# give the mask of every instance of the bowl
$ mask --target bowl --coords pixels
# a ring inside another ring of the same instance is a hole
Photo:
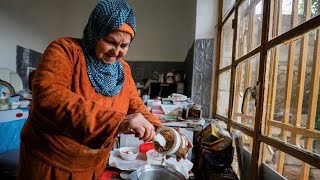
[[[8,102],[11,103],[15,102],[19,102],[20,98],[20,96],[15,96],[8,98]]]
[[[8,103],[10,104],[11,109],[17,109],[21,103],[22,102],[12,102]]]
[[[30,101],[28,100],[22,100],[18,102],[22,103],[20,105],[21,108],[27,108],[30,103]]]
[[[23,98],[27,99],[32,97],[32,94],[27,92],[25,92],[21,94]]]
[[[186,179],[185,176],[176,170],[170,167],[167,167],[163,165],[160,165],[149,164],[141,166],[138,169],[130,174],[130,179],[133,180],[184,180]]]
[[[136,159],[139,153],[139,149],[135,147],[123,147],[119,148],[120,157],[125,160],[130,161],[132,161]]]

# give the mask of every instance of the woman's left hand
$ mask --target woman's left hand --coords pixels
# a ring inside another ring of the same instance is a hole
[[[193,144],[187,137],[188,143],[188,147],[189,149],[193,148]],[[187,159],[187,155],[189,154],[185,154],[183,157],[183,159]],[[178,160],[178,159],[177,158],[177,160]]]

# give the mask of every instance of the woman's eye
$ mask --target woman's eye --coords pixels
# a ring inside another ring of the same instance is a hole
[[[128,44],[125,44],[121,45],[121,48],[126,48],[130,45]]]
[[[108,39],[104,39],[104,42],[111,45],[115,45],[117,43],[107,40]]]

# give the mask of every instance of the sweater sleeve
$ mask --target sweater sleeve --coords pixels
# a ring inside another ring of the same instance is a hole
[[[119,125],[124,116],[125,115],[111,108],[107,108],[71,91],[73,74],[75,70],[73,60],[79,56],[79,51],[75,51],[74,44],[58,40],[51,43],[46,50],[38,67],[32,83],[33,93],[33,106],[32,115],[37,118],[31,118],[42,129],[48,130],[69,136],[83,144],[93,148],[99,148],[105,143],[113,139]]]
[[[150,123],[154,125],[156,129],[163,126],[159,119],[158,119],[147,109],[142,100],[141,97],[139,97],[137,89],[135,85],[135,83],[131,75],[131,70],[130,73],[130,77],[129,75],[130,81],[130,98],[128,114],[139,113],[141,113]]]

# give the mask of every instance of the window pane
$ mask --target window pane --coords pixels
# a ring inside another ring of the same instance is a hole
[[[304,179],[315,180],[319,178],[318,176],[320,172],[320,169],[318,169],[305,163],[300,160],[285,153],[279,150],[264,143],[263,144],[263,157],[263,162],[267,164],[267,168],[270,168],[283,176],[288,179]],[[264,174],[264,177],[271,177],[271,174]],[[302,178],[303,174],[305,174],[304,178]],[[271,172],[269,171],[262,171],[265,172]]]
[[[221,54],[219,70],[227,66],[231,65],[232,59],[233,40],[233,32],[234,32],[232,28],[232,21],[234,18],[234,14],[232,14],[229,18],[224,25],[222,29],[221,38]]]
[[[235,86],[233,106],[233,113],[232,120],[242,124],[249,127],[253,128],[256,110],[255,104],[256,102],[254,96],[254,85],[256,87],[259,74],[259,58],[261,57],[257,54],[249,59],[242,62],[237,65],[235,78]]]
[[[230,10],[234,4],[235,2],[235,0],[223,0],[223,18],[226,14],[227,16],[227,14]]]
[[[288,31],[306,21],[318,15],[319,15],[319,2],[320,0],[276,0],[271,2],[270,25],[270,39],[271,39],[280,35]]]
[[[242,179],[248,179],[250,178],[250,174],[252,150],[252,144],[253,140],[251,137],[240,131],[235,129],[232,129],[231,131],[235,146],[236,150],[235,151],[235,157],[233,161],[233,167],[238,176]]]
[[[290,40],[273,48],[268,51],[268,72],[266,78],[266,90],[267,94],[264,101],[266,104],[264,109],[266,122],[264,134],[269,136],[291,144],[316,154],[320,155],[320,112],[319,79],[320,63],[319,59],[320,55],[320,33],[318,29],[305,34],[297,39]]]
[[[253,1],[247,0],[240,5],[239,10],[237,39],[237,51],[236,56],[237,58],[241,57],[246,54],[260,45],[262,28],[261,30],[262,24],[262,11],[263,1],[257,0]]]
[[[227,70],[229,71],[224,72],[219,75],[218,93],[217,100],[217,114],[227,118],[228,117],[229,101],[230,86],[231,70]]]

